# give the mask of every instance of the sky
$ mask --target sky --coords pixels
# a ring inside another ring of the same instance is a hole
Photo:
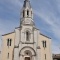
[[[52,49],[52,53],[55,54],[59,54],[60,52],[60,0],[30,0],[31,5],[33,10],[34,15],[34,19],[35,25],[40,31],[42,33],[46,35],[52,39],[51,42],[52,40],[52,46],[51,44]],[[0,0],[0,49],[1,51],[2,41],[2,36],[1,35],[14,31],[15,27],[19,27],[20,23],[20,14],[23,4],[24,0]]]

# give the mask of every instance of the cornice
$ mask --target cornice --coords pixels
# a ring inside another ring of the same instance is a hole
[[[9,33],[1,35],[3,36],[8,35],[13,33],[15,32],[11,32]]]
[[[50,39],[51,39],[51,38],[41,33],[39,34],[41,35]]]

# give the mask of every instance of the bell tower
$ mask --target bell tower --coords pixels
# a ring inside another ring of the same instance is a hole
[[[33,18],[33,13],[30,2],[29,0],[25,0],[23,6],[21,13],[21,15],[20,26],[24,25],[28,25],[26,24],[30,25],[34,25]]]

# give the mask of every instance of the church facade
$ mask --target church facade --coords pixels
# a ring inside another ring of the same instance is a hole
[[[51,38],[48,37],[42,34],[39,30],[39,29],[36,28],[34,23],[33,16],[33,12],[32,8],[30,4],[30,1],[29,0],[25,0],[23,6],[21,13],[20,22],[20,27],[15,28],[14,32],[13,32],[6,34],[2,35],[2,40],[3,42],[2,47],[1,60],[52,60],[51,44]]]

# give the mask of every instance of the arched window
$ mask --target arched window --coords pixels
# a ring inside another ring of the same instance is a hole
[[[29,16],[29,11],[27,9],[27,16]]]
[[[23,9],[23,18],[25,15],[25,11]]]
[[[30,35],[29,31],[26,31],[26,40],[29,41],[29,35]]]

